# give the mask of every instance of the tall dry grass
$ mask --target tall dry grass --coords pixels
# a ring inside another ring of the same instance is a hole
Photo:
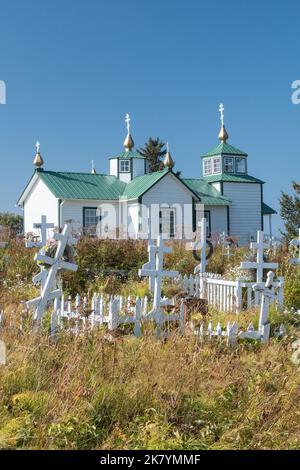
[[[150,330],[141,340],[130,336],[111,338],[103,329],[79,338],[63,332],[55,343],[49,339],[47,320],[42,331],[34,333],[30,324],[21,332],[12,321],[18,312],[13,311],[2,333],[2,338],[8,346],[7,365],[0,367],[0,448],[5,449],[243,449],[294,449],[300,447],[300,377],[299,370],[291,361],[291,336],[283,341],[273,340],[267,345],[245,343],[232,350],[222,341],[205,341],[201,344],[189,331],[182,337],[175,333],[165,342],[158,341]]]

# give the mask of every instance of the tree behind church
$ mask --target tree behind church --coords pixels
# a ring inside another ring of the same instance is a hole
[[[145,144],[144,148],[138,149],[139,154],[146,158],[149,164],[149,172],[154,172],[159,171],[163,169],[163,158],[166,154],[166,150],[165,145],[158,137],[154,139],[150,136],[148,140]]]
[[[282,191],[280,199],[280,215],[284,222],[284,231],[282,231],[284,238],[288,241],[295,237],[298,237],[298,234],[300,226],[300,185],[294,182],[293,183],[294,195],[290,195]]]
[[[4,213],[0,213],[0,225],[1,227],[9,229],[11,233],[16,234],[20,234],[23,230],[23,217],[17,214],[6,212],[2,212]]]

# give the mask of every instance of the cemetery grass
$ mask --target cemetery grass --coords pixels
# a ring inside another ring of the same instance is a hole
[[[8,309],[2,337],[7,346],[7,366],[0,366],[0,449],[240,449],[300,449],[300,416],[298,404],[300,397],[300,376],[298,368],[291,360],[291,343],[296,334],[296,319],[288,325],[288,335],[282,340],[272,339],[267,346],[247,341],[232,349],[227,347],[225,339],[199,342],[189,330],[181,337],[175,330],[167,341],[158,341],[149,326],[142,338],[119,334],[109,335],[103,328],[81,337],[61,333],[56,342],[49,339],[49,315],[45,320],[42,331],[33,333],[31,324],[24,325],[23,333],[13,326],[19,309],[14,306]],[[239,316],[240,324],[257,321],[257,310]],[[208,315],[213,322],[227,320],[227,316],[212,312]],[[280,315],[272,311],[272,324],[279,324],[282,319]]]
[[[157,341],[151,326],[147,327],[141,339],[118,332],[111,337],[104,328],[77,338],[62,332],[55,343],[49,337],[49,312],[40,332],[34,332],[29,320],[24,323],[23,332],[18,327],[22,306],[20,302],[34,297],[38,292],[31,282],[31,276],[37,272],[33,257],[36,250],[24,248],[22,243],[12,242],[7,248],[0,250],[0,306],[5,311],[5,323],[0,337],[7,345],[7,366],[0,366],[0,449],[209,449],[300,449],[300,376],[298,366],[292,362],[292,344],[300,327],[297,315],[284,315],[272,309],[270,317],[273,330],[283,322],[287,327],[287,336],[279,341],[273,337],[267,345],[245,340],[235,348],[228,348],[225,339],[199,342],[188,329],[182,337],[175,330],[167,341]],[[147,292],[147,283],[138,281],[136,271],[147,259],[147,251],[144,245],[117,245],[109,241],[101,247],[97,241],[84,240],[78,247],[80,266],[79,272],[65,275],[63,288],[70,293],[89,294],[99,291],[144,296]],[[285,297],[290,306],[300,307],[300,269],[286,263],[287,253],[278,253],[281,266],[279,274],[286,276]],[[196,311],[192,317],[196,325],[202,321],[225,325],[227,321],[238,321],[240,328],[246,327],[251,321],[256,327],[258,319],[258,310],[246,312],[238,316],[223,314],[211,309],[204,318]],[[179,243],[167,260],[167,268],[179,270],[183,274],[192,273],[195,264],[190,254]],[[217,249],[207,269],[224,275],[232,270],[246,253],[238,249],[228,260]],[[120,260],[117,254],[119,249],[123,254]],[[118,274],[126,270],[126,278]],[[99,277],[99,267],[104,270]]]

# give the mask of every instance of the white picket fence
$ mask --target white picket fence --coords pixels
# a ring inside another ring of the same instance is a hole
[[[51,335],[54,336],[61,329],[66,328],[76,334],[86,331],[90,331],[106,323],[108,330],[114,330],[122,325],[133,325],[133,332],[135,336],[141,336],[142,332],[141,328],[143,323],[148,321],[152,321],[157,325],[173,322],[178,322],[180,332],[184,332],[185,318],[185,312],[184,303],[182,300],[178,313],[168,313],[163,309],[167,307],[174,308],[174,303],[167,298],[162,299],[160,312],[151,309],[147,297],[141,298],[137,298],[117,296],[107,296],[95,294],[92,299],[90,306],[87,297],[81,299],[78,294],[74,301],[70,296],[66,301],[63,295],[60,303],[57,299],[54,305],[54,309],[51,316]]]
[[[259,306],[261,301],[261,294],[257,291],[253,291],[254,282],[245,282],[241,280],[232,281],[223,279],[221,275],[212,273],[206,273],[202,275],[179,276],[173,281],[176,285],[187,293],[190,297],[200,297],[206,299],[209,305],[216,308],[224,312],[232,312],[239,313],[243,310]],[[284,278],[278,278],[278,281],[274,282],[274,289],[276,293],[276,297],[275,301],[278,306],[283,306],[283,300]]]
[[[251,323],[245,331],[239,329],[237,322],[228,322],[225,328],[219,322],[214,328],[211,321],[207,326],[202,323],[196,328],[192,325],[192,329],[201,342],[206,339],[221,338],[226,338],[229,345],[232,346],[236,345],[239,339],[243,339],[247,338],[252,339],[259,339],[263,342],[266,342],[263,336],[258,334]],[[285,325],[281,324],[278,329],[274,331],[274,336],[279,338],[284,336],[286,334],[286,330]]]

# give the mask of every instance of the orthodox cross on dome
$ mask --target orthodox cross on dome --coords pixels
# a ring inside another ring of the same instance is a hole
[[[127,113],[125,117],[125,121],[127,126],[127,135],[126,137],[123,145],[124,145],[126,151],[131,151],[134,146],[134,142],[130,133],[130,123],[131,119],[128,113]]]
[[[229,137],[224,125],[224,111],[225,109],[223,104],[221,103],[219,107],[220,116],[221,122],[221,129],[218,137],[221,142],[226,143]]]
[[[127,131],[129,135],[130,133],[130,123],[131,119],[128,113],[127,113],[125,117],[125,121],[127,126]]]
[[[40,153],[40,143],[38,140],[36,143],[36,154],[34,159],[33,164],[38,168],[42,167],[44,163],[43,159]]]
[[[224,111],[225,109],[223,104],[221,103],[219,107],[220,115],[221,123],[223,127],[224,125]]]

